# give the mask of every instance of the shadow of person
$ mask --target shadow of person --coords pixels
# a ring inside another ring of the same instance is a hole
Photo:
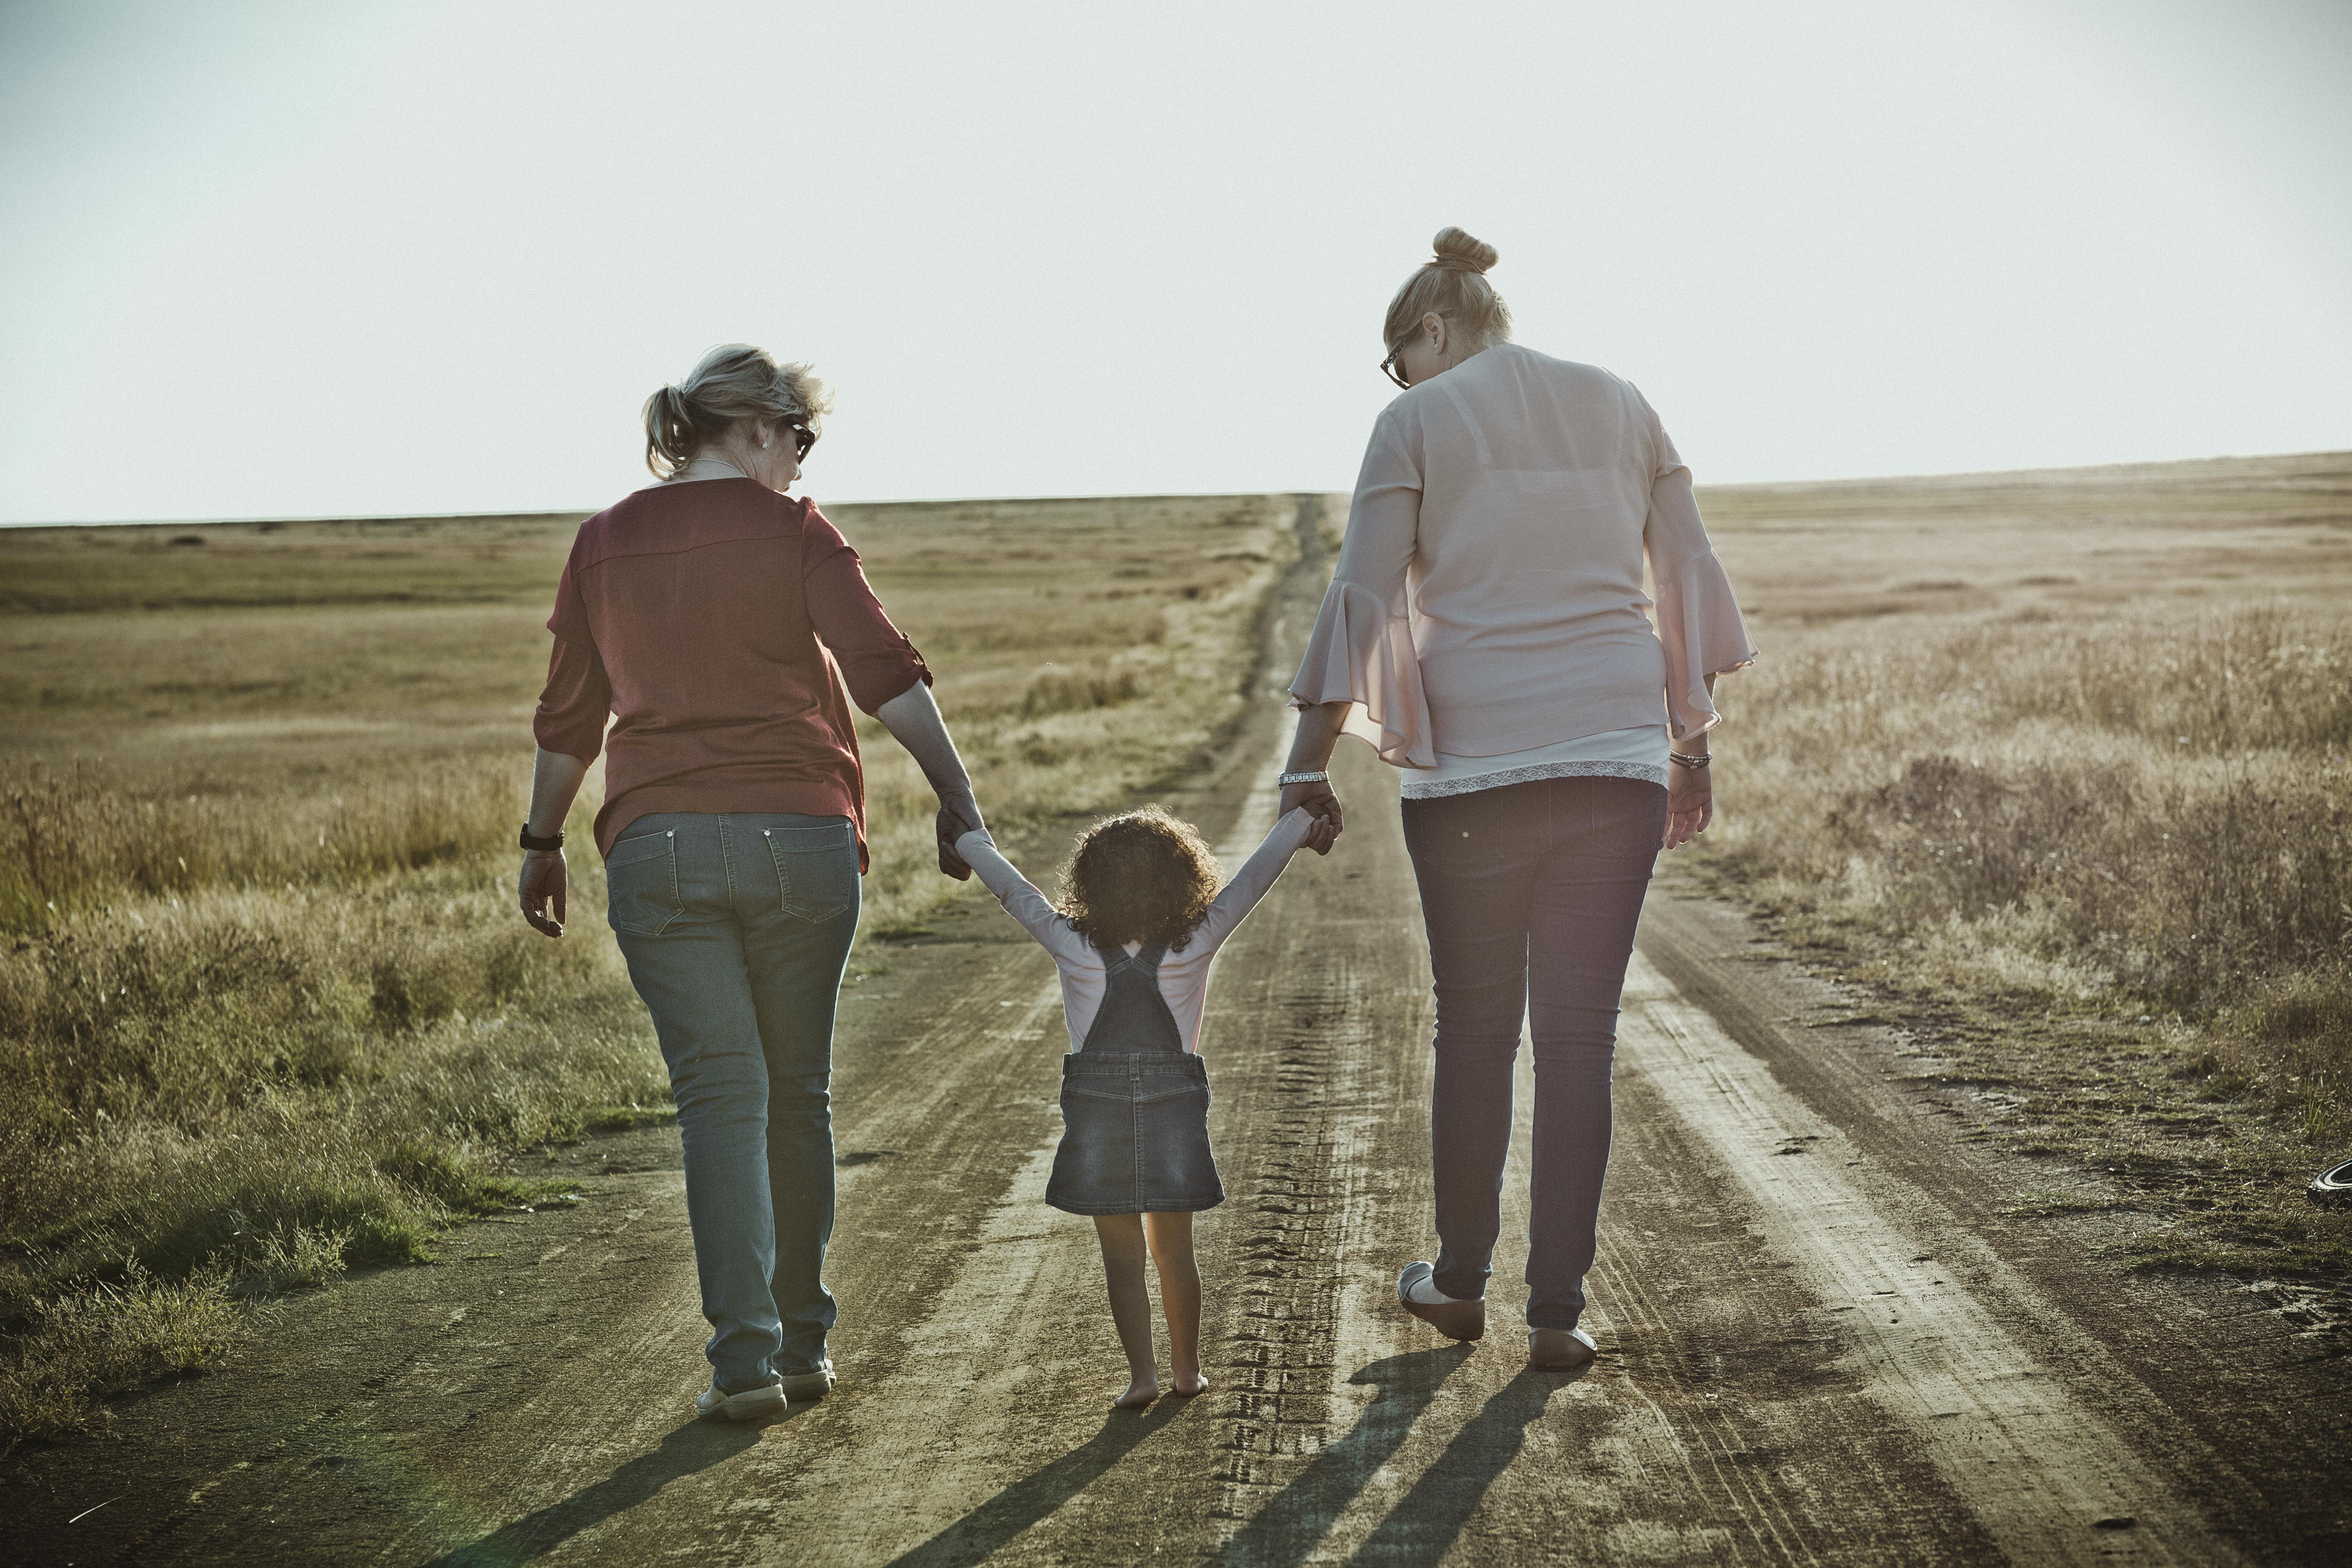
[[[507,1568],[530,1562],[579,1532],[645,1502],[670,1482],[725,1462],[758,1443],[761,1427],[773,1426],[814,1407],[814,1404],[797,1404],[765,1422],[723,1422],[695,1417],[666,1436],[656,1449],[626,1461],[605,1479],[432,1561],[428,1568]]]
[[[889,1568],[950,1568],[981,1562],[1062,1506],[1182,1410],[1182,1401],[1164,1398],[1142,1410],[1111,1410],[1101,1430],[1088,1441],[1012,1485],[925,1542],[894,1558]]]
[[[1554,1390],[1584,1375],[1587,1367],[1569,1373],[1549,1372],[1528,1366],[1485,1404],[1349,1560],[1349,1564],[1422,1563],[1436,1562],[1451,1545],[1486,1491],[1521,1450],[1527,1427],[1541,1416]]]
[[[1344,1437],[1322,1449],[1300,1474],[1207,1561],[1214,1564],[1296,1564],[1314,1550],[1348,1503],[1394,1453],[1450,1375],[1475,1352],[1468,1343],[1393,1356],[1367,1365],[1349,1379],[1351,1384],[1375,1385],[1380,1392]]]

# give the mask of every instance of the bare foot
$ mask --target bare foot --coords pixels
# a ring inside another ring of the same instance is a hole
[[[1196,1396],[1207,1390],[1209,1384],[1204,1374],[1195,1373],[1189,1379],[1181,1373],[1176,1374],[1171,1392],[1178,1395],[1187,1397]]]
[[[1156,1375],[1133,1379],[1126,1392],[1112,1402],[1112,1408],[1128,1409],[1141,1408],[1150,1404],[1159,1396],[1160,1389]]]

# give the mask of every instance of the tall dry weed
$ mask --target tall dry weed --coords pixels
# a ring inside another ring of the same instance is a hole
[[[1773,656],[1739,679],[1722,747],[1740,783],[1716,853],[1780,907],[1933,944],[1981,990],[2114,989],[2189,1017],[2235,1021],[2272,1055],[2307,1058],[2298,1069],[2257,1068],[2283,1107],[2329,1126],[2345,1117],[2345,1073],[2352,1055],[2352,625],[2309,612],[2252,605],[2186,616],[2142,615],[2079,625],[2042,622],[1970,624],[1885,636],[1877,623],[1779,634]]]

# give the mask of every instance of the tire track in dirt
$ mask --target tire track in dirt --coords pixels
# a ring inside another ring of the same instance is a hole
[[[1961,1270],[1932,1254],[1847,1173],[1865,1160],[1842,1129],[1810,1110],[1703,1011],[1689,1005],[1647,959],[1637,954],[1629,976],[1621,1039],[1635,1065],[1740,1184],[1770,1243],[1842,1322],[1847,1356],[1864,1371],[1873,1398],[1906,1429],[1969,1505],[2003,1557],[2012,1563],[2127,1562],[2210,1563],[2232,1560],[2105,1419],[2080,1404],[1960,1279]],[[2028,1316],[2052,1332],[2063,1320],[1986,1249],[1970,1271],[1994,1281],[2011,1315]],[[2074,1347],[2082,1358],[2098,1353],[2086,1342]]]
[[[1620,1561],[1935,1563],[1978,1560],[1965,1507],[1894,1439],[1877,1410],[1819,1369],[1827,1350],[1774,1331],[1759,1359],[1752,1335],[1813,1305],[1780,1271],[1755,1268],[1746,1229],[1720,1225],[1737,1200],[1654,1094],[1637,1094],[1621,1109],[1619,1155],[1591,1321],[1611,1354],[1583,1381],[1527,1372],[1518,1316],[1532,1076],[1523,1058],[1488,1340],[1475,1349],[1451,1345],[1394,1306],[1392,1277],[1407,1258],[1429,1256],[1427,966],[1402,836],[1377,763],[1347,754],[1339,776],[1352,807],[1347,858],[1296,867],[1227,955],[1212,1069],[1223,1093],[1233,1084],[1235,1127],[1219,1154],[1281,1178],[1297,1169],[1285,1149],[1263,1150],[1270,1128],[1288,1131],[1265,1090],[1295,1026],[1286,1004],[1311,1004],[1318,1030],[1337,1046],[1324,1085],[1318,1173],[1329,1203],[1305,1278],[1262,1287],[1238,1258],[1239,1284],[1288,1316],[1284,1342],[1315,1347],[1285,1368],[1282,1420],[1265,1423],[1256,1389],[1220,1415],[1228,1446],[1213,1451],[1182,1425],[1128,1465],[1133,1489],[1174,1500],[1188,1496],[1185,1465],[1217,1466],[1220,1510],[1248,1515],[1214,1532],[1172,1524],[1158,1537],[1169,1555],[1222,1563],[1528,1563],[1586,1555]],[[1654,1302],[1657,1293],[1705,1290],[1722,1303],[1715,1318],[1695,1325]],[[1686,1219],[1702,1231],[1736,1230],[1696,1257],[1682,1244]],[[1044,1539],[1013,1560],[1055,1561]]]

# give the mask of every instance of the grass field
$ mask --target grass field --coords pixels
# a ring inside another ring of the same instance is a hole
[[[1865,982],[1932,1039],[1951,1082],[1969,1088],[1985,1133],[2048,1157],[2051,1184],[2018,1194],[2018,1216],[2108,1207],[2142,1216],[2128,1247],[2146,1262],[2352,1280],[2352,1216],[2314,1211],[2301,1189],[2317,1165],[2352,1154],[2352,454],[2027,474],[1723,489],[1704,497],[1712,531],[1754,620],[1765,658],[1724,685],[1727,721],[1717,741],[1729,806],[1697,862],[1717,885],[1768,911],[1781,932]]]
[[[513,839],[530,766],[529,717],[546,659],[545,608],[576,518],[0,532],[5,670],[0,677],[0,1320],[16,1332],[0,1375],[0,1433],[62,1433],[93,1420],[99,1395],[153,1371],[200,1364],[236,1327],[228,1301],[323,1279],[352,1264],[423,1258],[450,1216],[562,1197],[501,1175],[511,1150],[667,1111],[667,1089],[647,1026],[603,929],[595,856],[574,855],[574,930],[559,943],[531,934],[512,910]],[[847,508],[839,516],[894,615],[939,671],[938,693],[1001,826],[1108,805],[1195,761],[1238,709],[1265,590],[1297,552],[1295,497]],[[909,934],[952,888],[930,868],[930,800],[910,762],[870,721],[864,729],[873,849],[865,936]],[[572,826],[581,841],[598,793],[594,775]]]
[[[451,1216],[563,1197],[507,1177],[513,1150],[667,1111],[660,1063],[604,931],[594,856],[574,856],[574,932],[550,944],[510,912],[513,861],[551,586],[575,517],[0,532],[0,1437],[87,1427],[109,1390],[216,1356],[245,1322],[236,1300],[326,1279],[351,1264],[424,1258]],[[2352,1154],[2352,456],[1707,491],[1701,498],[1766,656],[1724,687],[1723,817],[1693,863],[1924,1032],[1990,1136],[2047,1155],[2048,1179],[2016,1194],[2019,1223],[2083,1206],[2137,1209],[2143,1261],[2347,1279],[2347,1221],[2310,1212],[2299,1184],[2323,1158]],[[1238,709],[1264,592],[1294,557],[1294,497],[843,508],[883,598],[940,672],[939,694],[1000,826],[1100,808],[1191,764]],[[929,801],[910,763],[866,726],[875,862],[854,978],[887,963],[887,938],[916,934],[950,887],[929,871]]]

